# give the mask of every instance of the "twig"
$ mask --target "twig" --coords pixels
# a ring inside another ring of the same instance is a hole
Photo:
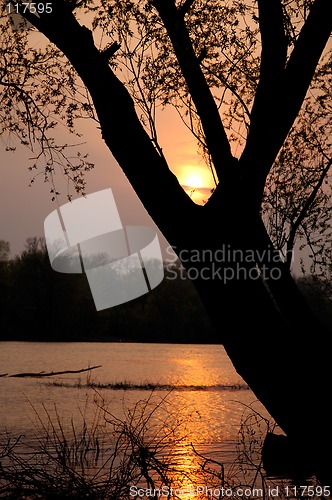
[[[9,377],[44,377],[58,375],[74,373],[80,373],[92,370],[100,367],[103,365],[95,365],[97,366],[89,367],[84,369],[76,370],[69,370],[44,373],[46,372],[32,373],[28,373],[30,372],[24,373],[20,373],[12,375],[9,375]]]

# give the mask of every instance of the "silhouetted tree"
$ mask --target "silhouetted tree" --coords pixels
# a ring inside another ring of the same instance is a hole
[[[10,253],[10,243],[4,240],[0,240],[0,263],[3,263],[8,261]]]

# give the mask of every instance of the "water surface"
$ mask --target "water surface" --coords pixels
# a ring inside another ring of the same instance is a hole
[[[24,372],[43,372],[77,370],[97,365],[102,366],[86,374],[67,374],[44,378],[12,378],[8,376],[0,378],[0,428],[14,434],[21,434],[32,440],[41,430],[41,423],[50,416],[58,418],[65,429],[70,428],[72,419],[78,422],[85,418],[92,421],[96,408],[93,401],[101,398],[113,414],[120,418],[139,401],[150,400],[150,404],[159,404],[163,400],[171,423],[180,422],[184,440],[172,453],[183,467],[188,467],[188,446],[194,445],[199,452],[227,464],[234,462],[238,451],[237,444],[241,423],[252,407],[263,415],[268,416],[265,410],[257,401],[253,393],[237,373],[221,345],[113,343],[83,343],[0,342],[0,373],[11,375]],[[173,388],[169,391],[96,389],[85,387],[87,380],[96,384],[121,383],[144,384],[144,383],[169,385]],[[156,413],[154,419],[149,420],[152,433],[156,424],[160,425],[162,418]],[[65,387],[53,385],[53,381],[71,386]]]

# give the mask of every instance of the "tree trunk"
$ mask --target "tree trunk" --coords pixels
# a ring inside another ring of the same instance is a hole
[[[205,219],[205,230],[197,231],[197,247],[203,255],[205,247],[213,251],[216,257],[212,262],[194,262],[184,263],[188,268],[196,266],[199,277],[194,283],[209,315],[235,368],[289,438],[295,471],[306,475],[317,474],[323,482],[330,479],[330,470],[322,458],[326,449],[331,450],[332,438],[330,427],[330,414],[324,408],[329,388],[330,372],[329,363],[328,332],[314,315],[296,285],[286,266],[277,258],[259,215],[249,217],[248,212],[243,221],[246,207],[239,204],[236,217],[234,205],[225,209],[225,215],[218,213],[218,218],[210,219],[210,228]],[[257,263],[246,260],[245,255],[251,255],[257,251],[260,269],[264,266],[265,280],[258,276]],[[212,279],[204,279],[203,269],[210,265]],[[219,249],[226,249],[226,259],[221,263],[218,254]],[[219,220],[228,222],[218,229],[216,224]],[[233,275],[234,279],[219,279]],[[215,269],[221,269],[221,274],[216,274]]]
[[[80,26],[72,14],[60,12],[52,23],[36,25],[70,60],[90,92],[100,123],[103,138],[122,168],[150,214],[171,245],[175,247],[180,257],[182,250],[198,252],[208,249],[213,258],[209,263],[202,257],[199,263],[193,258],[188,262],[183,262],[185,267],[197,269],[197,278],[194,283],[212,321],[236,369],[290,439],[294,453],[294,460],[311,472],[318,472],[323,479],[330,473],[322,463],[323,450],[331,450],[332,438],[329,413],[324,407],[329,386],[329,352],[326,342],[327,335],[304,301],[285,266],[269,257],[250,260],[244,258],[245,252],[274,252],[258,213],[260,189],[256,189],[258,196],[254,192],[254,180],[250,181],[247,173],[256,171],[247,169],[246,182],[240,176],[221,182],[216,190],[222,191],[203,207],[196,207],[184,192],[162,157],[158,155],[138,119],[130,96],[95,46],[90,30]],[[278,279],[268,276],[264,281],[258,276],[265,264],[268,273],[277,268],[281,273]],[[219,258],[222,250],[228,255],[221,263]],[[224,279],[226,270],[231,279]],[[211,274],[206,280],[206,268]],[[215,271],[221,267],[221,276]],[[232,165],[231,173],[237,168]],[[248,162],[248,153],[244,161]]]

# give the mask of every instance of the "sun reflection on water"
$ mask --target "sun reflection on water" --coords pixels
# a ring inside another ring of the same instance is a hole
[[[59,378],[56,384],[47,385],[37,380],[23,380],[7,377],[2,380],[3,390],[1,396],[0,415],[3,427],[10,423],[10,430],[27,436],[29,447],[35,431],[34,425],[30,424],[36,416],[34,408],[46,419],[46,423],[59,421],[66,433],[70,434],[73,420],[85,430],[98,423],[98,445],[99,467],[106,463],[105,474],[111,474],[107,455],[115,450],[109,443],[123,431],[122,454],[117,454],[115,465],[123,468],[122,457],[126,458],[129,472],[133,464],[139,478],[141,474],[141,451],[146,452],[151,466],[148,473],[161,472],[155,481],[156,487],[173,487],[181,500],[197,500],[219,496],[205,496],[206,488],[212,489],[234,484],[238,480],[239,464],[234,462],[237,456],[236,441],[244,410],[250,407],[255,397],[243,384],[220,346],[172,345],[96,345],[94,359],[91,345],[70,346],[63,347],[39,345],[19,346],[18,357],[12,355],[17,346],[10,344],[5,352],[2,345],[3,370],[21,372],[45,370],[45,363],[52,361],[52,370],[63,366],[65,355],[69,366],[78,358],[82,364],[101,364],[105,367],[93,380],[97,386],[87,385],[85,379],[69,378]],[[129,380],[144,386],[118,390],[107,386],[108,382]],[[105,421],[101,412],[99,424],[95,416],[97,395],[98,410],[107,409]],[[249,440],[257,439],[257,434],[253,436],[248,425]],[[111,420],[115,422],[116,434],[112,433]],[[137,478],[130,475],[125,485]],[[259,405],[259,414],[265,415],[264,409]],[[148,383],[156,389],[143,389]],[[162,384],[166,384],[168,388],[164,390],[159,389]],[[93,468],[90,474],[95,475],[97,469]],[[107,385],[98,388],[98,382]],[[165,494],[155,498],[168,498]]]
[[[194,404],[189,404],[187,392],[183,397],[179,397],[177,401],[173,399],[165,414],[165,405],[160,406],[154,416],[158,423],[158,432],[154,439],[160,449],[160,443],[168,439],[166,447],[159,451],[158,459],[166,466],[167,474],[167,482],[161,486],[160,491],[157,487],[157,497],[163,498],[169,494],[169,498],[178,498],[182,500],[197,500],[209,498],[217,498],[212,494],[220,492],[220,488],[229,486],[227,475],[227,470],[232,470],[232,460],[227,453],[227,448],[222,435],[221,435],[213,453],[205,447],[210,438],[207,431],[202,433],[201,421],[202,417]],[[146,491],[146,498],[148,498],[152,491]]]

